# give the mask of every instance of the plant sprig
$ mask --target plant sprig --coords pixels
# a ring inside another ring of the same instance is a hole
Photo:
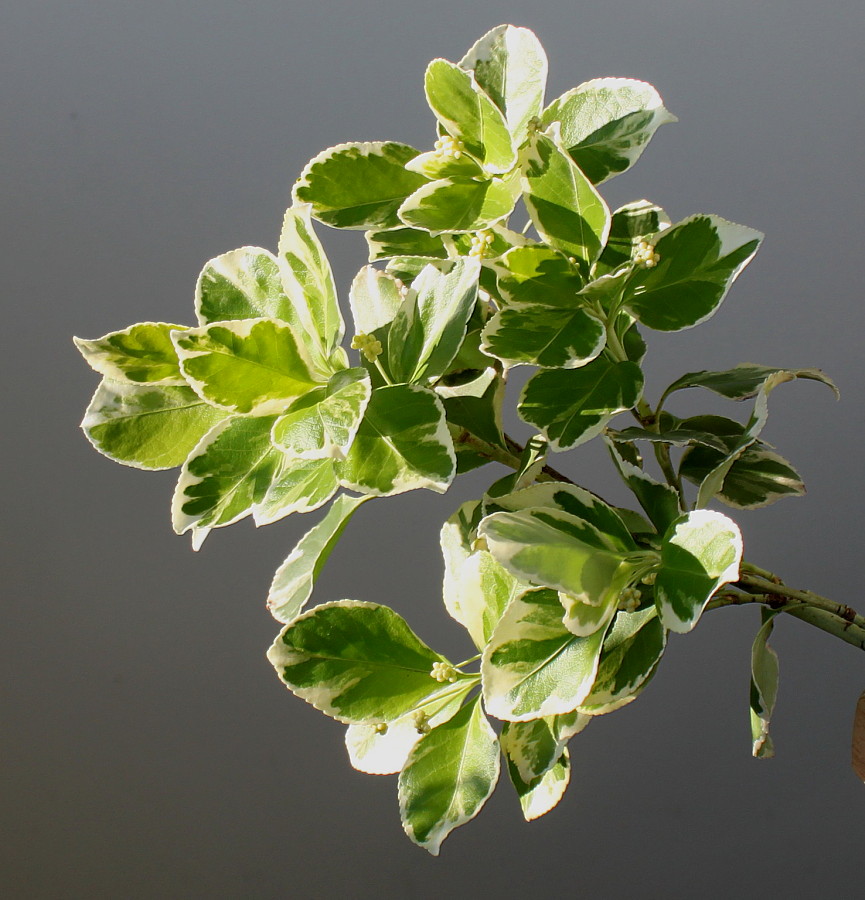
[[[836,388],[821,371],[743,364],[724,371],[687,373],[666,387],[653,407],[644,390],[645,331],[681,331],[709,320],[760,245],[762,234],[714,215],[696,214],[673,224],[661,207],[642,199],[611,212],[598,187],[635,164],[660,125],[674,121],[654,87],[632,79],[596,78],[544,105],[547,59],[533,32],[505,24],[484,35],[457,64],[437,58],[428,66],[423,87],[437,126],[434,146],[425,152],[394,141],[340,144],[314,156],[296,182],[275,252],[247,246],[208,261],[196,285],[194,326],[147,322],[76,345],[103,377],[82,424],[95,448],[120,463],[146,469],[181,468],[171,508],[173,526],[200,547],[210,531],[249,516],[259,525],[331,505],[276,571],[267,606],[283,628],[268,654],[281,679],[296,695],[345,725],[351,765],[373,774],[399,773],[399,806],[407,835],[435,855],[449,833],[478,813],[497,783],[502,755],[526,819],[538,818],[558,803],[569,781],[568,742],[595,718],[633,701],[650,684],[671,633],[689,633],[708,608],[757,602],[765,609],[752,657],[751,710],[754,755],[772,755],[769,723],[777,691],[778,659],[767,643],[778,613],[789,613],[865,650],[865,620],[848,607],[786,586],[775,576],[745,562],[737,523],[710,504],[750,510],[804,492],[801,476],[762,437],[771,392],[784,382],[808,378]],[[478,648],[476,657],[456,665],[423,643],[394,609],[358,599],[308,605],[320,572],[349,522],[367,501],[423,488],[445,493],[459,474],[492,463],[504,464],[481,498],[462,504],[443,526],[444,606]],[[547,458],[600,437],[639,508],[619,509],[560,473]],[[364,232],[371,262],[356,275],[348,295],[353,327],[349,351],[335,281],[312,221]],[[706,414],[682,418],[669,410],[677,392],[692,387],[751,404],[747,421]],[[510,367],[532,366],[516,413],[537,432],[524,446],[502,431],[503,390]],[[655,472],[643,458],[646,444],[656,459]],[[529,225],[510,226],[522,207]]]

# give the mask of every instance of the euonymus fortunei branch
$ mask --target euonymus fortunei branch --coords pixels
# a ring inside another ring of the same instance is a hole
[[[761,439],[773,390],[801,378],[835,387],[821,371],[753,365],[687,373],[663,389],[654,407],[644,389],[645,333],[689,329],[710,318],[761,244],[758,231],[703,213],[672,223],[659,206],[642,199],[611,212],[598,187],[636,162],[659,126],[674,120],[651,85],[627,78],[586,81],[545,106],[546,56],[533,33],[503,25],[483,36],[457,64],[438,58],[426,70],[424,92],[437,124],[437,139],[426,153],[394,141],[339,144],[312,158],[295,184],[275,253],[255,246],[233,250],[206,263],[195,289],[195,326],[147,322],[76,344],[102,379],[82,425],[96,449],[118,462],[145,469],[181,468],[172,504],[172,524],[199,548],[211,530],[251,516],[258,526],[330,505],[275,572],[267,607],[284,627],[268,654],[279,676],[295,694],[346,726],[350,762],[363,772],[399,774],[399,803],[406,834],[435,855],[448,833],[477,814],[497,783],[502,758],[528,820],[556,805],[569,780],[568,741],[594,719],[633,701],[655,675],[670,632],[689,633],[707,608],[757,602],[764,612],[752,654],[751,713],[754,755],[772,755],[768,728],[777,689],[778,662],[767,641],[780,612],[795,616],[865,650],[865,619],[846,606],[784,585],[778,577],[744,561],[738,525],[710,504],[749,510],[804,491],[793,465]],[[479,499],[462,504],[441,527],[445,608],[469,633],[478,654],[456,665],[426,645],[399,614],[383,605],[350,598],[308,606],[317,576],[350,520],[367,501],[422,488],[445,493],[458,474],[495,462],[510,468]],[[636,500],[635,509],[617,508],[554,469],[547,458],[598,438]],[[347,292],[353,326],[349,354],[334,278],[312,221],[363,232],[370,256]],[[537,433],[523,447],[502,431],[502,407],[506,374],[515,366],[532,366],[516,412]],[[720,415],[677,416],[678,393],[693,388],[747,404],[746,422]]]

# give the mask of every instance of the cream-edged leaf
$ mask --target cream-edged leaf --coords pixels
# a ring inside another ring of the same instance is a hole
[[[347,724],[390,722],[417,708],[423,701],[441,690],[443,684],[432,675],[433,665],[448,662],[421,641],[397,613],[385,606],[357,601],[343,600],[319,605],[297,617],[284,628],[268,652],[268,658],[291,691],[327,715]]]
[[[271,444],[270,433],[273,417],[235,417],[222,420],[212,427],[197,444],[182,467],[172,502],[172,520],[175,532],[180,535],[192,529],[194,550],[200,547],[211,528],[228,525],[252,513],[252,506],[263,498],[283,455]]]
[[[195,391],[206,401],[229,411],[247,415],[266,416],[281,413],[295,400],[308,392],[320,383],[304,350],[289,325],[273,319],[246,319],[233,321],[222,321],[198,328],[171,332],[184,376]]]
[[[257,247],[243,247],[215,257],[205,265],[196,284],[195,309],[199,324],[204,325],[219,321],[256,318],[273,318],[291,322],[296,318],[290,301],[284,292],[283,275],[278,259],[267,250]]]
[[[370,398],[372,390],[368,373],[362,368],[344,369],[332,376],[326,387],[318,388],[298,399],[273,423],[272,438],[274,443],[290,456],[305,459],[320,459],[325,458],[344,459],[353,441]]]
[[[664,108],[661,98],[651,85],[637,80],[624,78],[601,78],[584,83],[562,95],[543,112],[541,123],[545,128],[556,122],[560,123],[562,141],[569,154],[595,185],[626,170],[635,163],[659,126],[678,120]]]
[[[535,34],[530,29],[508,25],[501,25],[491,30],[476,42],[459,63],[460,67],[473,72],[477,83],[503,113],[515,145],[519,146],[525,138],[530,120],[542,112],[548,66],[546,54]]]
[[[141,469],[166,469],[181,465],[205,433],[218,422],[226,417],[227,413],[204,402],[187,386],[133,384],[104,378],[88,406],[81,426],[88,439],[99,452],[117,462]]]
[[[281,263],[284,288],[300,327],[306,336],[305,343],[309,353],[322,371],[335,371],[345,367],[344,354],[340,346],[344,333],[344,324],[338,304],[336,289],[330,264],[312,225],[310,204],[297,204],[286,211],[279,241],[278,254]]]
[[[507,721],[525,721],[574,711],[590,693],[595,678],[604,637],[603,629],[588,637],[578,637],[566,629],[562,622],[562,608],[555,590],[535,590],[522,595],[510,604],[495,630],[483,654],[481,669],[484,704],[490,714]]]
[[[516,163],[516,156],[507,124],[502,113],[478,84],[473,74],[446,60],[436,59],[428,65],[425,76],[425,90],[428,103],[443,129],[455,140],[461,142],[465,151],[481,163],[486,172],[497,174],[508,172]]]
[[[312,593],[315,582],[351,518],[357,510],[369,497],[351,497],[344,494],[335,500],[323,518],[304,535],[277,570],[272,581],[267,598],[267,607],[276,620],[287,624],[300,614]]]
[[[334,227],[352,229],[385,229],[400,226],[396,211],[405,199],[426,181],[422,175],[406,170],[405,164],[418,155],[418,151],[406,145],[395,142],[355,142],[341,144],[323,151],[308,163],[293,188],[293,196],[296,202],[311,204],[312,214],[316,219]]]
[[[110,379],[138,384],[187,385],[180,370],[176,351],[170,336],[171,330],[181,330],[185,327],[163,323],[144,322],[136,324],[126,329],[108,334],[94,340],[74,338],[74,343],[91,368]]]
[[[472,819],[479,812],[494,789],[498,779],[500,768],[498,739],[483,713],[478,697],[465,704],[461,710],[446,722],[433,729],[415,744],[399,777],[399,802],[403,826],[409,838],[436,857],[444,839],[456,828]]]
[[[404,766],[412,749],[425,733],[453,717],[459,710],[467,694],[477,682],[466,678],[456,683],[443,685],[439,692],[422,701],[416,708],[392,722],[371,724],[354,724],[347,727],[345,741],[351,764],[355,769],[370,774],[382,775],[398,773]]]
[[[529,782],[525,781],[508,756],[507,761],[509,774],[518,796],[525,821],[533,821],[553,809],[561,800],[570,781],[570,758],[566,748],[560,757],[548,771]]]
[[[712,594],[723,585],[739,578],[739,566],[742,556],[742,538],[738,527],[731,519],[718,512],[699,508],[679,518],[670,527],[664,537],[661,549],[661,561],[655,581],[655,600],[663,627],[684,634],[694,628]]]
[[[419,488],[424,488],[444,493],[455,476],[456,462],[452,439],[448,430],[441,402],[434,392],[418,385],[394,385],[375,389],[346,459],[337,464],[340,480],[347,489],[379,496],[388,496]]]

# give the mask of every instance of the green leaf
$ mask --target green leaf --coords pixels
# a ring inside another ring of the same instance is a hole
[[[612,214],[609,237],[595,268],[595,276],[606,274],[632,262],[635,250],[640,243],[648,240],[671,224],[670,220],[664,210],[647,200],[639,200],[626,205],[618,209]]]
[[[293,314],[308,339],[304,344],[324,371],[335,371],[345,367],[345,355],[340,346],[344,333],[344,324],[338,304],[336,289],[331,268],[322,246],[313,229],[310,204],[303,204],[289,208],[285,213],[278,249],[279,257],[284,262],[283,279],[285,292],[291,303]]]
[[[598,356],[605,346],[605,328],[599,320],[577,305],[569,309],[545,304],[525,305],[506,307],[494,315],[484,329],[482,347],[483,351],[510,366],[529,364],[545,367],[571,369],[583,366]]]
[[[184,376],[195,391],[207,402],[232,412],[262,416],[283,412],[293,401],[318,385],[310,363],[289,326],[273,319],[248,319],[215,323],[210,325],[172,333]]]
[[[737,525],[721,513],[699,508],[681,517],[671,525],[664,537],[661,549],[661,562],[655,582],[655,600],[663,627],[678,633],[686,633],[693,629],[714,592],[724,584],[738,579],[742,550],[742,537]]]
[[[440,237],[431,236],[427,231],[413,228],[404,227],[383,231],[369,231],[365,235],[369,249],[369,262],[384,259],[389,259],[396,256],[414,256],[447,258],[447,252]]]
[[[779,677],[779,662],[777,654],[767,643],[773,629],[776,612],[761,610],[763,622],[755,637],[751,653],[750,712],[753,756],[759,758],[770,758],[774,756],[774,747],[769,731],[770,721],[777,697]]]
[[[426,183],[416,190],[400,207],[398,213],[400,220],[408,226],[425,229],[432,234],[473,232],[489,228],[506,218],[513,211],[518,195],[518,184],[515,179],[485,178],[457,175]]]
[[[524,783],[531,783],[553,768],[561,757],[569,740],[584,729],[591,721],[591,717],[575,712],[545,717],[523,722],[505,722],[501,730],[500,743],[507,758]]]
[[[651,85],[631,79],[617,78],[601,78],[584,83],[566,93],[552,103],[543,113],[540,124],[545,128],[556,122],[561,123],[562,142],[570,155],[593,183],[598,184],[626,170],[635,163],[658,127],[678,120],[663,107],[661,98]]]
[[[653,677],[666,645],[666,633],[653,606],[633,613],[619,611],[613,625],[604,641],[597,676],[591,692],[580,706],[580,712],[591,716],[609,713],[633,701]]]
[[[526,590],[528,586],[505,569],[484,549],[475,549],[471,520],[479,505],[477,500],[462,505],[442,526],[440,538],[445,570],[443,595],[445,608],[453,618],[467,629],[476,647],[480,650],[485,646],[505,609],[514,598]]]
[[[604,628],[589,637],[577,637],[562,625],[562,608],[555,591],[536,589],[512,601],[495,630],[484,652],[481,668],[484,703],[488,712],[498,718],[511,721],[523,721],[574,711],[589,694],[595,678],[604,637]]]
[[[614,415],[634,406],[642,395],[643,377],[639,366],[631,362],[614,362],[599,356],[580,369],[542,371],[533,376],[523,388],[517,411],[522,419],[542,431],[555,451],[566,450],[586,442],[599,434]]]
[[[509,776],[517,792],[525,821],[531,821],[545,814],[555,807],[562,798],[570,780],[570,763],[568,753],[566,749],[553,766],[548,771],[529,782],[525,782],[509,757],[507,759]]]
[[[254,504],[263,499],[282,454],[272,446],[270,439],[273,417],[230,417],[215,424],[195,447],[182,467],[172,502],[172,519],[175,532],[181,534],[192,529],[193,548],[198,550],[211,528],[228,525],[250,514]]]
[[[176,351],[170,337],[170,330],[183,330],[184,326],[147,322],[134,325],[124,330],[110,333],[96,340],[74,338],[74,342],[84,358],[93,369],[109,379],[134,383],[169,385],[187,385],[180,371]]]
[[[540,304],[570,309],[575,305],[579,293],[583,286],[583,281],[575,267],[561,253],[542,246],[537,245],[512,248],[492,265],[498,277],[498,289],[510,306],[536,306]]]
[[[553,588],[594,606],[602,606],[616,599],[632,575],[633,567],[625,561],[626,552],[621,547],[618,535],[608,535],[585,519],[553,508],[531,507],[512,512],[499,512],[488,515],[480,523],[478,531],[499,563],[518,577],[542,586]]]
[[[351,764],[356,770],[371,774],[381,775],[398,773],[404,766],[411,751],[425,733],[450,719],[459,711],[466,696],[476,683],[474,679],[465,679],[456,683],[443,685],[439,692],[421,702],[418,707],[401,717],[388,723],[348,725],[345,740]]]
[[[753,509],[767,506],[783,497],[804,495],[805,487],[800,476],[789,462],[761,441],[756,440],[735,455],[732,465],[728,467],[716,497],[726,504],[736,509]],[[735,452],[745,430],[741,424],[721,417],[711,416],[685,420],[685,424],[710,424],[724,429],[716,438],[721,444],[721,450],[708,446],[692,446],[683,453],[679,471],[681,476],[698,485],[702,484],[711,473],[724,463],[726,456]]]
[[[520,152],[523,198],[535,228],[546,243],[570,257],[574,257],[586,269],[597,259],[607,239],[610,225],[610,212],[603,199],[555,138],[541,133],[534,133]]]
[[[210,260],[201,272],[196,285],[195,308],[197,319],[203,325],[219,321],[258,318],[274,318],[290,322],[295,320],[291,302],[284,292],[281,268],[276,257],[267,250],[256,247],[241,247]]]
[[[586,522],[604,536],[602,546],[609,546],[627,555],[638,549],[627,527],[617,511],[597,496],[579,486],[560,482],[547,482],[516,489],[513,493],[494,497],[488,492],[484,508],[486,514],[503,511],[513,512],[535,508],[546,508],[566,513]]]
[[[426,698],[440,691],[443,685],[431,675],[433,664],[448,662],[419,639],[399,615],[387,607],[372,603],[344,600],[317,606],[296,618],[284,628],[268,652],[268,658],[291,691],[327,715],[347,724],[391,722],[416,707]]]
[[[384,379],[377,365],[386,370],[389,326],[405,298],[408,289],[399,280],[390,274],[376,269],[371,266],[365,266],[359,271],[350,288],[349,297],[356,335],[365,335],[377,339],[382,347],[382,351],[375,362],[370,362],[361,352],[360,361],[370,374],[373,386],[377,387],[385,384]]]
[[[334,460],[328,459],[300,460],[279,452],[277,464],[263,498],[257,501],[253,507],[252,512],[256,526],[270,524],[283,518],[290,514],[310,512],[320,507],[330,499],[339,487]]]
[[[440,400],[431,390],[415,385],[396,385],[379,388],[374,391],[354,441],[344,461],[338,464],[341,483],[349,489],[381,496],[397,494],[418,488],[426,488],[439,492],[446,491],[455,474],[455,456]]]
[[[442,841],[456,828],[472,819],[480,810],[494,789],[499,775],[499,753],[497,737],[484,715],[478,698],[474,698],[449,720],[433,729],[414,746],[399,777],[399,801],[403,826],[410,839],[426,849],[434,856],[438,855]]]
[[[723,488],[727,475],[734,464],[756,441],[766,423],[768,416],[768,396],[780,384],[793,380],[797,376],[785,370],[778,370],[767,376],[757,393],[752,414],[747,424],[732,444],[728,453],[722,459],[703,479],[699,488],[696,504],[697,508],[705,507]]]
[[[425,78],[425,90],[428,104],[445,131],[455,139],[462,142],[466,151],[483,165],[485,171],[495,174],[508,172],[517,161],[507,124],[501,112],[477,83],[473,74],[443,59],[435,59],[427,67]]]
[[[437,379],[446,372],[457,353],[465,336],[467,323],[476,306],[480,263],[477,259],[461,259],[451,264],[449,272],[443,272],[433,266],[426,266],[414,282],[395,316],[388,335],[388,367],[394,379],[402,383],[413,383]]]
[[[685,374],[667,387],[662,396],[662,401],[675,391],[697,386],[705,388],[732,400],[743,400],[756,396],[769,377],[783,375],[785,381],[800,378],[818,381],[826,385],[839,397],[839,391],[831,379],[820,370],[815,368],[797,369],[782,369],[745,363],[725,371],[709,371],[705,370]]]
[[[326,388],[318,388],[295,401],[275,423],[272,432],[273,443],[291,456],[306,459],[334,458],[343,460],[354,438],[372,393],[369,376],[364,368],[345,369],[332,376]]]
[[[336,499],[324,517],[303,536],[275,573],[267,598],[267,606],[274,618],[283,623],[289,623],[300,614],[310,597],[317,578],[351,518],[360,506],[370,498],[366,496],[354,497],[343,495]]]
[[[504,115],[516,147],[526,139],[529,120],[541,114],[548,68],[546,54],[536,36],[528,29],[504,24],[491,30],[476,42],[459,63],[460,67],[473,72],[478,84]]]
[[[225,412],[206,404],[187,386],[135,385],[106,378],[102,381],[88,407],[81,425],[88,439],[98,451],[116,462],[142,469],[167,469],[181,464],[208,430],[226,416]]]
[[[635,268],[629,277],[623,293],[623,305],[644,325],[660,331],[676,331],[692,327],[710,318],[717,309],[740,272],[754,256],[763,237],[760,232],[710,215],[695,215],[663,231],[653,246],[660,260],[651,268]]]
[[[462,385],[444,385],[440,383],[435,387],[436,392],[442,399],[448,422],[496,446],[505,447],[506,443],[502,429],[502,404],[504,399],[505,383],[496,370],[490,368],[483,371],[481,375]],[[475,396],[478,390],[483,391],[479,396]]]
[[[486,508],[498,497],[506,497],[533,484],[545,465],[548,453],[548,445],[546,439],[540,435],[536,435],[527,441],[520,456],[519,468],[493,483],[487,490],[484,498]],[[528,506],[545,504],[535,504],[529,503]]]
[[[405,199],[427,180],[423,176],[405,169],[405,164],[419,154],[417,150],[396,142],[343,143],[324,151],[309,162],[294,187],[293,194],[296,201],[311,204],[313,217],[336,228],[360,229],[394,228],[401,225],[395,213]]]
[[[439,151],[431,151],[422,153],[406,164],[407,169],[418,173],[431,180],[436,180],[453,177],[484,177],[484,171],[479,162],[462,152],[458,157],[451,155],[446,155]]]
[[[642,469],[640,457],[634,446],[605,438],[605,442],[612,457],[613,461],[623,480],[631,490],[659,533],[663,534],[670,525],[681,513],[678,494],[674,488],[669,485],[658,482]]]

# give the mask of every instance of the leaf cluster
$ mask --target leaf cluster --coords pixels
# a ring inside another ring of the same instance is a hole
[[[718,590],[739,580],[743,541],[736,523],[709,503],[752,509],[805,490],[794,467],[761,438],[773,388],[800,377],[832,384],[819,370],[740,365],[723,372],[691,372],[666,387],[653,407],[644,395],[645,332],[691,329],[711,317],[760,245],[760,233],[714,215],[696,214],[674,224],[658,205],[642,199],[611,212],[598,187],[635,164],[660,125],[674,121],[653,86],[627,78],[590,80],[545,104],[547,56],[529,30],[501,25],[482,37],[457,64],[437,58],[426,69],[424,87],[438,137],[426,152],[392,141],[340,144],[314,156],[295,183],[276,251],[243,246],[207,262],[195,287],[195,326],[146,322],[76,345],[102,379],[82,424],[95,448],[118,462],[146,469],[181,468],[171,508],[174,528],[199,547],[210,531],[251,515],[258,526],[333,503],[291,552],[274,577],[267,606],[283,627],[268,656],[290,691],[346,726],[350,762],[363,772],[399,774],[399,805],[408,837],[435,854],[450,831],[474,817],[492,792],[503,759],[527,820],[555,807],[570,779],[568,741],[593,720],[634,700],[655,675],[670,632],[690,632]],[[513,473],[492,481],[482,498],[462,504],[441,528],[445,609],[469,633],[481,664],[453,663],[418,639],[400,614],[380,604],[346,599],[307,608],[316,579],[351,518],[366,501],[422,488],[444,493],[459,473],[493,462],[506,464]],[[639,510],[617,508],[547,466],[548,453],[568,451],[600,435]],[[344,349],[345,327],[332,272],[312,221],[363,232],[370,256],[348,290],[354,358]],[[777,660],[767,646],[771,615],[758,632],[751,679],[755,753],[769,753],[768,723],[777,687]],[[694,387],[752,405],[746,422],[712,414],[679,418],[666,408],[678,392]],[[523,447],[502,432],[502,406],[509,369],[533,367],[516,412],[537,434]],[[611,425],[622,412],[634,417],[629,428]],[[641,447],[655,455],[654,472]]]

